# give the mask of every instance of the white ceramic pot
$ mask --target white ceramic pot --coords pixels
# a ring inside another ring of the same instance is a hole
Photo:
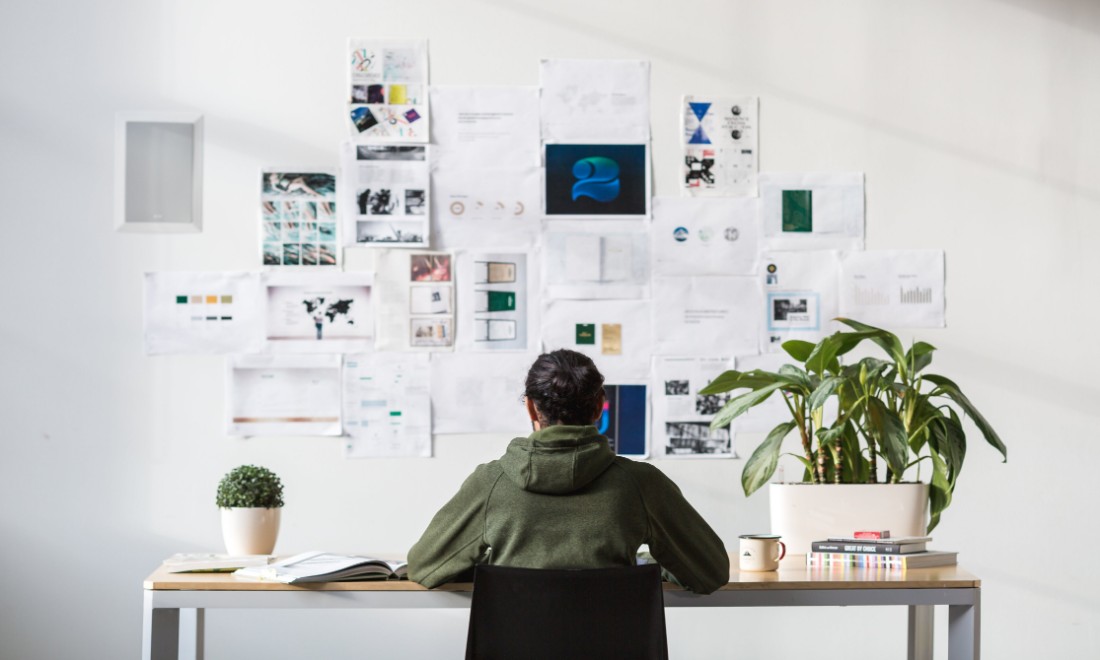
[[[923,483],[883,484],[788,484],[774,483],[769,485],[771,524],[771,532],[781,536],[787,547],[787,562],[803,562],[812,542],[838,536],[851,536],[856,530],[889,530],[892,536],[925,536],[928,517],[929,487]]]
[[[279,529],[281,508],[256,508],[221,508],[221,520],[223,537],[228,555],[235,556],[244,555],[273,554]]]

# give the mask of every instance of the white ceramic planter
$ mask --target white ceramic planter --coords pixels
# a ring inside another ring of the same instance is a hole
[[[228,554],[235,556],[273,554],[279,529],[281,508],[258,508],[220,508],[223,538]]]
[[[769,484],[771,523],[771,533],[780,535],[786,544],[788,557],[785,561],[803,562],[812,542],[838,536],[850,536],[857,530],[889,530],[893,536],[920,536],[925,534],[928,517],[929,486],[923,483],[889,484],[795,484]]]

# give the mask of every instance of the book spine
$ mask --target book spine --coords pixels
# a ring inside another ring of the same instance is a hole
[[[887,530],[864,530],[854,532],[853,537],[859,539],[886,539],[890,537],[890,532]]]
[[[894,555],[887,555],[848,553],[807,552],[807,566],[812,567],[844,567],[905,569],[907,565],[906,556]]]
[[[902,554],[902,547],[896,544],[864,544],[842,543],[816,541],[812,543],[811,550],[817,552],[832,552],[847,553],[870,554]]]

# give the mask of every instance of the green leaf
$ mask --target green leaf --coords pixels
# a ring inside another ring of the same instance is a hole
[[[774,391],[787,384],[783,382],[774,382],[759,389],[743,394],[732,399],[716,414],[710,425],[711,429],[718,429],[727,426],[731,421],[751,408],[767,399]]]
[[[742,475],[742,484],[745,495],[749,496],[767,482],[775,472],[783,439],[795,426],[794,421],[782,423],[776,426],[756,449],[746,463]]]
[[[932,531],[939,522],[940,515],[950,504],[954,485],[949,478],[947,466],[936,452],[931,452],[933,471],[930,486],[930,518],[926,533]]]
[[[870,339],[888,353],[895,362],[904,362],[905,353],[901,342],[896,335],[885,330],[853,320],[839,317],[834,319],[858,331],[872,333],[866,338]]]
[[[804,363],[814,348],[814,344],[810,342],[802,340],[788,340],[782,344],[782,348],[793,358],[798,361]]]
[[[906,361],[910,366],[911,375],[917,374],[931,363],[932,359],[932,353],[937,349],[930,344],[921,341],[914,344],[906,354]]]
[[[807,370],[823,376],[828,371],[835,372],[839,370],[838,366],[837,357],[838,351],[840,347],[840,341],[835,334],[821,340],[814,348],[808,357],[805,362]]]
[[[818,387],[812,392],[809,398],[809,407],[811,411],[822,408],[829,397],[833,395],[845,379],[839,376],[831,376],[822,380]]]
[[[787,382],[804,390],[806,394],[812,391],[814,388],[810,375],[796,366],[787,364],[780,367],[778,375]]]
[[[1007,449],[993,428],[980,412],[976,409],[970,401],[961,391],[955,383],[946,377],[930,374],[925,374],[923,379],[936,385],[949,398],[961,407],[979,429],[988,443],[998,450],[1003,456],[1003,462],[1007,462]]]
[[[778,380],[778,375],[760,370],[755,370],[748,372],[741,372],[734,370],[728,370],[721,374],[697,393],[706,395],[723,393],[742,388],[756,389],[762,386],[774,383]]]
[[[907,442],[907,435],[903,424],[896,414],[877,398],[872,398],[867,400],[867,422],[870,427],[870,432],[874,435],[883,451],[884,456],[891,470],[897,475],[903,473],[908,462],[909,448]]]

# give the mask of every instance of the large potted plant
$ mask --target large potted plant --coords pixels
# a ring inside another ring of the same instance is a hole
[[[278,476],[264,467],[242,465],[227,473],[218,485],[216,503],[220,509],[223,537],[228,554],[236,556],[243,555],[271,554],[275,545],[279,529],[281,509],[284,505],[282,484]]]
[[[802,483],[770,485],[772,532],[783,536],[792,554],[808,552],[811,541],[864,528],[890,529],[896,535],[917,535],[932,531],[950,502],[966,454],[966,433],[961,418],[969,417],[989,444],[1007,458],[1006,448],[993,428],[951,379],[926,372],[935,348],[926,342],[915,342],[907,351],[896,334],[842,317],[852,331],[838,332],[815,344],[798,340],[785,341],[783,348],[797,364],[786,364],[777,371],[725,372],[699,393],[711,394],[748,390],[732,397],[713,419],[712,428],[721,428],[771,396],[782,396],[791,418],[778,424],[755,450],[744,466],[741,482],[745,494],[750,496],[774,476],[784,439],[796,430],[801,450],[795,456],[804,466]],[[845,364],[840,359],[865,341],[871,341],[884,351],[885,357],[867,357]]]

